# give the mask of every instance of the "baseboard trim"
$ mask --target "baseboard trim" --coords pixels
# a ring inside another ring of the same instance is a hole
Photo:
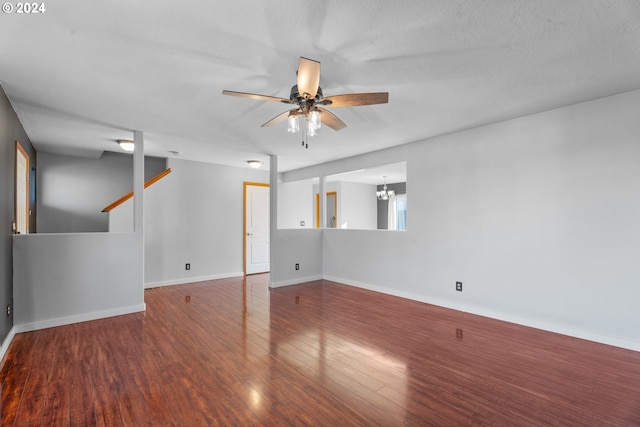
[[[143,285],[145,289],[151,288],[184,284],[192,283],[211,280],[223,279],[241,277],[245,274],[242,272],[231,272],[222,274],[194,277],[182,278],[165,281],[151,282],[147,282]]]
[[[640,352],[640,342],[638,342],[614,336],[604,335],[560,325],[547,323],[536,320],[502,313],[461,304],[456,304],[449,301],[431,298],[427,298],[421,295],[396,290],[391,288],[372,285],[365,283],[328,275],[324,275],[324,279],[330,281],[395,296],[472,314],[516,324],[572,337]]]
[[[0,370],[2,369],[5,361],[5,356],[15,336],[16,332],[16,328],[12,327],[0,347]]]
[[[297,278],[283,281],[273,282],[269,282],[269,288],[275,288],[294,285],[323,279],[322,275],[316,275],[314,276],[310,276]]]
[[[17,325],[14,325],[15,333],[20,333],[32,331],[82,322],[117,316],[139,312],[146,310],[146,304],[142,304],[97,312],[88,313],[66,317],[45,320]]]

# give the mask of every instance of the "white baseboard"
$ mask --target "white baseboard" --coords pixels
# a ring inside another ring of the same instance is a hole
[[[147,282],[143,285],[145,289],[158,287],[192,283],[210,280],[223,279],[230,278],[241,277],[245,274],[242,272],[233,272],[231,273],[227,273],[214,275],[194,277],[189,277],[183,278],[164,281],[152,282]]]
[[[7,351],[16,333],[15,327],[12,327],[0,347],[0,369],[2,369],[4,362],[4,358]]]
[[[640,351],[640,342],[633,341],[618,337],[600,334],[555,324],[547,323],[532,319],[497,312],[467,305],[453,303],[450,301],[428,298],[421,295],[406,292],[386,287],[382,287],[368,284],[343,278],[325,275],[323,279],[343,284],[386,294],[422,302],[472,314],[547,331],[595,342],[636,351]]]
[[[14,325],[15,333],[19,333],[54,327],[70,324],[94,320],[138,312],[145,311],[146,309],[146,304],[142,304],[97,312],[88,313],[60,318],[50,319],[24,324]]]
[[[283,281],[275,282],[269,282],[269,288],[276,288],[285,286],[289,286],[299,284],[323,279],[322,275],[318,275],[314,276],[310,276],[297,278]]]

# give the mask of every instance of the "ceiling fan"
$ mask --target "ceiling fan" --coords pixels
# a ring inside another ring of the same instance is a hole
[[[346,124],[330,111],[321,107],[350,107],[388,103],[388,92],[346,94],[324,97],[322,89],[319,85],[320,79],[320,62],[300,57],[297,75],[297,84],[292,86],[289,99],[263,95],[225,90],[221,94],[265,101],[280,102],[286,104],[295,105],[296,107],[280,114],[263,124],[262,127],[270,127],[288,120],[288,132],[296,132],[300,131],[299,117],[306,119],[306,136],[315,136],[322,123],[337,131],[345,128]]]

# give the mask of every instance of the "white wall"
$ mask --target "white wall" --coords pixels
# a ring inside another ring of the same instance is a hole
[[[640,350],[640,294],[638,260],[640,241],[640,91],[634,91],[362,156],[284,174],[287,181],[373,166],[382,162],[406,160],[411,191],[411,204],[407,213],[410,226],[407,232],[323,230],[323,274],[325,278],[579,337]],[[454,291],[455,281],[463,281],[464,292]],[[293,259],[281,261],[287,266]]]
[[[283,229],[314,228],[314,194],[312,181],[309,179],[300,181],[278,184],[278,210],[277,227]],[[304,227],[299,223],[304,220]]]
[[[360,229],[366,229],[373,230],[377,229],[377,207],[376,186],[345,181],[341,181],[341,192],[339,195],[339,206],[341,205],[338,228]]]
[[[15,329],[19,332],[90,320],[144,310],[143,291],[141,280],[142,274],[141,233],[80,233],[76,234],[47,234],[17,235],[13,237],[14,305]]]
[[[107,213],[108,219],[108,231],[117,233],[128,232],[134,232],[134,199],[130,198]],[[159,185],[157,181],[150,188]],[[147,193],[149,192],[149,188],[143,190]],[[147,215],[145,211],[145,218]]]
[[[269,183],[269,175],[267,171],[216,165],[170,158],[167,165],[173,172],[145,190],[145,287],[150,287],[243,275],[243,185],[244,181]],[[185,270],[185,263],[191,263],[191,270]]]

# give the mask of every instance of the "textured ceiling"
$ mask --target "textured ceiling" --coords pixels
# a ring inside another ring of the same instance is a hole
[[[170,2],[121,0],[45,1],[46,12],[36,15],[0,14],[0,81],[34,145],[41,151],[98,158],[103,151],[118,151],[115,139],[130,138],[132,129],[144,131],[146,154],[165,157],[178,150],[181,158],[240,166],[248,159],[267,160],[267,154],[278,154],[280,170],[290,170],[588,100],[640,88],[640,2],[592,0],[410,1],[367,0],[357,1],[255,0]],[[288,134],[284,124],[268,129],[259,126],[286,109],[286,105],[222,96],[223,88],[288,98],[300,55],[322,62],[321,83],[325,96],[345,93],[389,91],[389,104],[332,110],[349,126],[338,133],[324,126],[306,149],[301,148],[299,134]]]

